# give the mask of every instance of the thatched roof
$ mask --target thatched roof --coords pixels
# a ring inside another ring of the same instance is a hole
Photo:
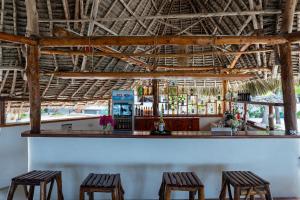
[[[285,1],[273,0],[216,0],[212,1],[204,0],[99,0],[39,0],[37,4],[39,19],[39,33],[41,37],[59,37],[68,35],[93,36],[116,35],[114,36],[141,35],[155,36],[162,35],[252,35],[256,34],[273,35],[278,34],[281,26],[281,11]],[[102,99],[109,98],[112,89],[127,89],[133,87],[138,81],[125,79],[113,80],[82,80],[60,79],[45,73],[57,71],[88,71],[111,72],[117,71],[136,72],[143,72],[147,70],[141,65],[156,66],[173,66],[180,65],[206,67],[205,66],[227,67],[233,65],[234,68],[252,68],[267,67],[273,70],[274,74],[257,73],[257,77],[263,78],[270,77],[276,77],[280,69],[274,71],[275,59],[274,46],[262,45],[251,45],[243,49],[250,50],[270,50],[258,53],[244,54],[237,59],[235,54],[217,55],[212,54],[195,56],[191,58],[155,58],[146,56],[121,58],[109,56],[75,56],[42,54],[40,58],[40,67],[41,75],[40,80],[42,97],[49,99],[93,99],[98,98]],[[28,98],[28,90],[24,76],[25,60],[22,54],[22,46],[1,42],[0,47],[0,92],[2,97]],[[72,48],[72,50],[80,50],[98,52],[123,53],[151,53],[155,54],[207,52],[220,51],[242,51],[244,45],[203,46],[187,46],[183,48],[172,45],[165,45],[161,46],[116,46],[93,48]],[[0,25],[0,31],[20,35],[25,35],[27,22],[25,4],[25,0],[1,0]],[[202,87],[214,86],[220,84],[220,80],[183,80],[178,83],[184,83],[191,86]],[[299,77],[299,67],[300,57],[298,44],[293,44],[293,51],[294,74]],[[294,21],[293,31],[300,31],[300,4],[298,4]],[[70,50],[70,48],[51,48],[57,50]],[[233,86],[240,82],[232,81]]]

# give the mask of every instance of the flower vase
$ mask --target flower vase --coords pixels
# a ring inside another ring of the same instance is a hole
[[[233,136],[237,134],[237,130],[238,131],[236,127],[232,127],[232,134]]]
[[[105,134],[110,134],[112,132],[112,128],[113,128],[111,124],[109,124],[111,123],[107,124],[104,130]]]

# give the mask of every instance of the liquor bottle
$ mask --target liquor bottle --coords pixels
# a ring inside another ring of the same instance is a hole
[[[135,116],[138,116],[138,108],[136,104],[135,109]]]
[[[218,104],[218,114],[221,114],[221,104]]]
[[[144,116],[144,108],[142,106],[141,111],[141,115],[139,116]]]
[[[163,115],[161,113],[159,124],[159,131],[162,132],[165,130],[165,124],[163,119]]]
[[[163,116],[164,112],[164,105],[162,103],[161,108],[161,113]]]

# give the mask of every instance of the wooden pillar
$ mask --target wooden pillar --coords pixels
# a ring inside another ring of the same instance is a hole
[[[38,46],[27,46],[27,62],[26,73],[28,85],[29,94],[30,114],[30,119],[31,133],[40,133],[41,111],[41,101],[40,94],[39,73],[39,50]]]
[[[31,133],[40,133],[41,111],[40,85],[39,82],[39,48],[37,45],[31,46],[26,44],[26,53],[25,51],[26,59],[26,74],[28,85],[29,95],[30,115],[30,119]],[[39,28],[38,17],[37,4],[36,0],[25,0],[27,20],[26,31],[26,36],[33,38],[38,38],[39,34]]]
[[[270,130],[274,130],[275,129],[274,122],[274,109],[273,105],[269,105],[269,114],[268,121]]]
[[[223,91],[223,113],[225,113],[226,109],[226,97],[228,90],[228,80],[224,80],[222,83],[223,89],[222,93]]]
[[[244,103],[244,113],[243,117],[246,122],[248,108],[248,104],[246,103]],[[247,118],[247,120],[248,120],[248,119]]]
[[[108,115],[112,115],[111,104],[112,101],[109,99],[108,102]]]
[[[159,83],[157,82],[160,82],[156,79],[153,79],[152,81],[152,85],[153,101],[153,116],[159,116]]]
[[[1,99],[0,102],[0,125],[4,125],[6,122],[6,115],[5,104],[5,100]]]
[[[296,106],[296,101],[293,72],[292,58],[291,51],[291,44],[289,43],[285,43],[287,44],[280,45],[280,53],[281,71],[281,75],[282,91],[283,95],[284,111],[284,118],[286,134],[290,134],[290,133],[297,130]]]
[[[280,59],[281,69],[281,77],[283,97],[284,109],[284,118],[286,134],[292,133],[297,130],[296,105],[296,101],[294,83],[293,70],[291,50],[291,43],[286,43],[279,46]],[[291,33],[293,27],[294,15],[297,3],[298,0],[285,0],[284,7],[282,15],[282,24],[281,28],[280,33],[283,34]]]

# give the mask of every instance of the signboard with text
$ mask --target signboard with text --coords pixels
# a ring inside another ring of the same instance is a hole
[[[132,90],[112,90],[112,100],[115,101],[134,101],[134,91]]]

